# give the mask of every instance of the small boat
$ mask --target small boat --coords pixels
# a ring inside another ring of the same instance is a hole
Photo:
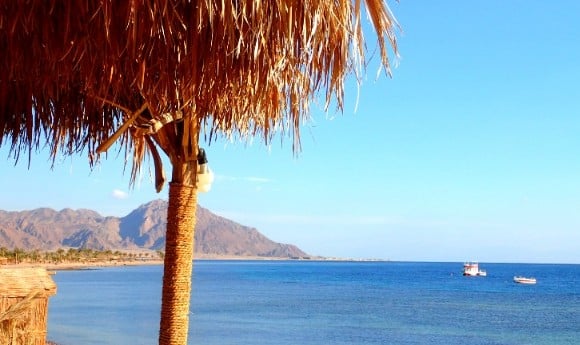
[[[463,268],[463,275],[466,276],[480,276],[484,277],[487,275],[486,271],[482,270],[479,269],[479,264],[475,262],[465,262]]]
[[[513,276],[515,277],[513,279],[515,283],[524,284],[536,284],[536,278],[527,277],[517,276]]]

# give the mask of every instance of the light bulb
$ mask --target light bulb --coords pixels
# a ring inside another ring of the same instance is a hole
[[[208,192],[211,188],[214,179],[214,175],[209,166],[206,154],[204,148],[199,148],[197,159],[198,166],[197,171],[197,178],[196,180],[197,190],[201,192]]]

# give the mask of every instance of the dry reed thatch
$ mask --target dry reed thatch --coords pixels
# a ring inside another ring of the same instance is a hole
[[[157,1],[83,1],[3,0],[0,5],[0,146],[9,144],[15,159],[47,143],[52,152],[76,153],[87,148],[91,164],[97,159],[98,148],[125,122],[128,128],[119,132],[122,144],[134,158],[133,178],[147,152],[157,155],[154,141],[175,161],[191,158],[197,146],[196,130],[205,129],[202,134],[211,140],[218,134],[243,137],[258,135],[268,142],[276,130],[292,134],[295,149],[299,146],[300,122],[308,116],[309,100],[317,91],[325,89],[327,104],[334,95],[341,107],[345,73],[361,71],[365,51],[361,23],[362,2],[314,0],[291,1],[277,0],[260,1],[214,0],[188,1],[163,0]],[[398,25],[382,0],[365,0],[366,8],[377,33],[382,62],[389,70],[388,43],[396,50],[394,30]],[[176,119],[173,126],[160,126]]]
[[[56,286],[48,274],[46,270],[38,268],[20,268],[16,269],[0,269],[0,345],[44,345],[46,340],[47,311],[48,297],[56,293]]]

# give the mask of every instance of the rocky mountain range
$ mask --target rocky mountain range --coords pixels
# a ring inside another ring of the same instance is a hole
[[[167,202],[163,200],[155,200],[139,207],[124,217],[105,217],[94,211],[85,209],[74,210],[66,209],[59,211],[48,208],[40,208],[32,210],[15,212],[0,211],[0,247],[26,249],[53,250],[64,247],[104,250],[131,250],[140,249],[163,250],[165,245]],[[197,220],[195,232],[195,253],[199,255],[272,257],[289,258],[303,258],[309,256],[294,245],[277,243],[269,239],[254,228],[244,226],[225,218],[221,217],[198,205],[196,214]]]

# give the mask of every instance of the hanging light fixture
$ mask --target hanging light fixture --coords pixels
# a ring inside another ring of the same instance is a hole
[[[208,192],[211,188],[214,179],[214,175],[209,166],[206,153],[203,148],[199,148],[197,159],[197,190],[201,192]]]

